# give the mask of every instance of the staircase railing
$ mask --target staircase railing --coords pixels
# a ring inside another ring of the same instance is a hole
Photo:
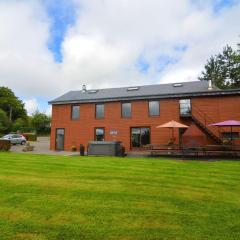
[[[211,132],[218,138],[221,140],[221,129],[219,127],[213,126],[208,126],[211,124],[217,121],[215,120],[214,120],[210,117],[204,112],[197,107],[196,105],[192,104],[191,105],[191,115],[197,119],[202,125],[204,125],[207,130]]]

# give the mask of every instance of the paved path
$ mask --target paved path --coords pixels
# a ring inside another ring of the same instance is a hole
[[[12,145],[11,150],[11,152],[21,153],[28,154],[46,154],[55,155],[74,156],[78,156],[81,154],[77,151],[78,152],[64,151],[54,151],[49,149],[50,147],[50,137],[38,137],[36,142],[30,142],[30,145],[34,146],[34,151],[24,152],[21,150],[25,147],[21,145]],[[147,153],[141,152],[130,152],[132,153],[128,153],[128,157],[147,157]]]
[[[11,152],[26,153],[26,154],[30,153],[39,154],[46,154],[59,155],[63,155],[67,156],[72,155],[79,155],[79,153],[77,152],[58,151],[53,151],[49,149],[50,147],[50,137],[38,137],[36,142],[30,142],[30,145],[34,146],[34,151],[27,152],[23,152],[22,150],[24,146],[20,145],[13,145],[11,148]]]

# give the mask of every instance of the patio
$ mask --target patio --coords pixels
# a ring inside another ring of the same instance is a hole
[[[213,157],[224,158],[228,157],[229,158],[233,158],[240,157],[240,146],[238,145],[217,145],[195,146],[191,146],[169,145],[159,145],[155,144],[153,145],[148,145],[145,147],[145,151],[151,156],[165,156],[184,157],[182,158],[189,157],[206,158]]]
[[[240,145],[235,145],[233,139],[232,133],[233,127],[240,127],[240,121],[233,120],[229,120],[221,122],[215,123],[210,124],[209,126],[214,126],[219,128],[224,127],[230,127],[231,132],[231,136],[229,140],[224,142],[222,138],[222,144],[216,145],[196,145],[188,146],[181,144],[180,137],[179,138],[179,144],[176,144],[176,139],[174,136],[174,128],[181,129],[186,129],[189,127],[173,120],[167,123],[157,126],[157,128],[169,128],[171,131],[171,136],[168,143],[163,145],[164,144],[150,144],[145,146],[145,150],[152,156],[168,156],[191,157],[228,157],[235,158],[240,156]]]

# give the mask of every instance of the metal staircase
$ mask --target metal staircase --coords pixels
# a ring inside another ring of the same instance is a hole
[[[192,115],[191,117],[194,123],[206,134],[216,143],[218,144],[222,144],[222,140],[211,130],[199,121],[196,117]]]
[[[217,144],[221,144],[223,143],[221,138],[220,137],[221,132],[219,128],[214,126],[208,126],[212,123],[216,122],[216,121],[212,119],[201,110],[193,104],[191,104],[191,111],[190,109],[187,115],[181,115],[181,117],[187,117],[191,119],[196,125],[197,126],[208,136]]]

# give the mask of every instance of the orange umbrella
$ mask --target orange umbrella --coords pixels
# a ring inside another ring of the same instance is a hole
[[[172,136],[174,139],[174,128],[188,128],[188,126],[180,123],[173,120],[169,122],[161,125],[157,126],[157,128],[167,128],[172,129]]]

